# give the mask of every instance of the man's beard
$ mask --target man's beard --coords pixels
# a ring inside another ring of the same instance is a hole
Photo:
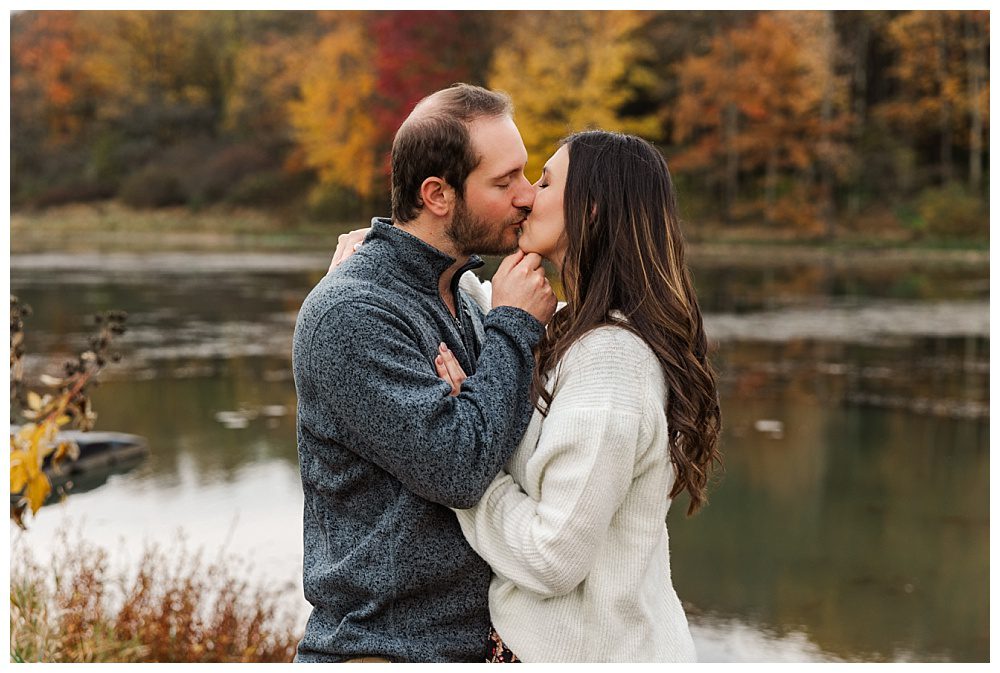
[[[463,197],[456,200],[456,206],[452,221],[448,226],[445,233],[460,253],[467,256],[475,254],[490,255],[508,255],[517,249],[516,239],[511,245],[505,239],[510,228],[525,217],[524,213],[519,213],[513,216],[500,227],[494,226],[484,219],[471,214]]]

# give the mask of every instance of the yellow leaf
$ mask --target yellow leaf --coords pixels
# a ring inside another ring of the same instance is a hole
[[[34,411],[38,411],[41,407],[42,403],[42,399],[37,393],[33,391],[29,391],[27,395],[27,400],[29,408]]]
[[[28,458],[22,451],[12,451],[10,457],[10,487],[11,493],[15,494],[19,493],[24,489],[29,477],[28,471],[26,465]]]
[[[25,451],[31,451],[34,441],[33,442],[34,435],[37,429],[37,425],[32,422],[21,427],[15,436],[12,437],[12,445],[15,445]]]
[[[79,447],[73,442],[61,442],[56,449],[53,455],[53,466],[58,466],[58,463],[65,459],[76,460],[79,455]]]
[[[67,424],[71,421],[71,417],[67,415],[61,415],[55,421],[57,425],[61,427]]]
[[[44,473],[40,473],[27,483],[26,495],[28,502],[33,514],[37,513],[38,509],[43,505],[51,490],[51,485]]]

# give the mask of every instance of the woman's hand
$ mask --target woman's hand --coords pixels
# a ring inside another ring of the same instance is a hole
[[[441,378],[452,386],[451,396],[457,396],[461,389],[462,384],[467,377],[464,371],[453,354],[443,342],[439,346],[439,353],[435,360],[435,364],[438,374]]]
[[[328,273],[333,271],[337,266],[351,256],[360,248],[362,243],[370,230],[370,228],[363,228],[365,229],[354,230],[346,234],[340,235],[338,239],[338,244],[331,262]]]

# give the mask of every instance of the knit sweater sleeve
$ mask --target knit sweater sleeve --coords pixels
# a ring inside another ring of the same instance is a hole
[[[529,386],[533,362],[532,349],[544,329],[529,313],[508,306],[491,310],[484,322],[485,337],[477,371],[467,379],[459,396],[449,396],[450,386],[437,376],[432,362],[420,349],[420,340],[402,316],[384,306],[358,301],[344,301],[330,308],[317,323],[305,347],[303,395],[309,404],[300,404],[300,414],[312,410],[304,419],[308,430],[322,439],[343,444],[398,478],[408,489],[427,500],[452,507],[469,507],[478,500],[518,443],[530,416]]]
[[[606,327],[591,331],[570,348],[558,367],[552,403],[526,470],[526,489],[504,471],[491,483],[477,506],[456,513],[468,542],[497,572],[522,588],[548,597],[570,593],[589,573],[596,553],[605,541],[612,518],[629,491],[637,453],[644,400],[650,385],[650,367],[657,365],[654,356],[638,338],[623,329]]]

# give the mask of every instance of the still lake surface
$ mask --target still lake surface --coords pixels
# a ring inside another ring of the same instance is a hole
[[[822,256],[806,261],[778,258],[734,260],[695,255],[693,269],[720,378],[726,467],[711,492],[711,504],[694,518],[685,518],[686,498],[674,503],[669,520],[674,585],[685,604],[702,661],[987,661],[989,656],[989,341],[988,262],[977,260],[926,263],[873,256]],[[62,530],[106,548],[123,566],[138,559],[147,543],[201,549],[209,559],[224,553],[251,560],[256,582],[282,591],[303,624],[309,607],[301,597],[301,495],[295,450],[295,394],[290,369],[291,334],[300,302],[328,267],[325,253],[40,254],[11,256],[11,290],[35,310],[27,324],[26,374],[58,373],[64,360],[87,343],[93,313],[114,308],[129,311],[129,331],[119,346],[125,360],[108,368],[93,396],[99,429],[136,433],[149,439],[152,454],[139,464],[78,481],[69,500],[44,507],[23,534],[11,528],[12,553],[25,543],[40,557],[57,551]]]

